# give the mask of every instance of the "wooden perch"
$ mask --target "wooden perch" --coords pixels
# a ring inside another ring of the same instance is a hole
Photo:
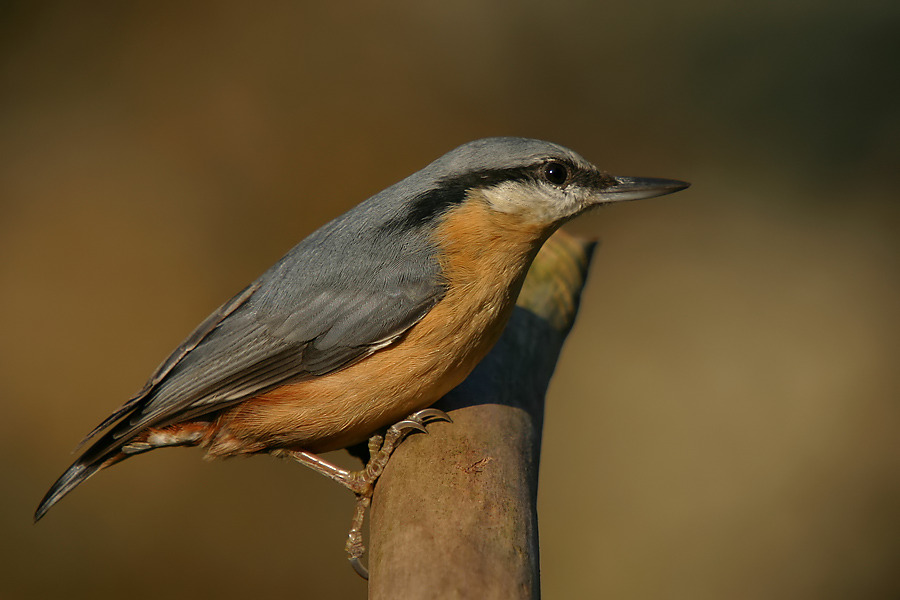
[[[565,338],[574,320],[594,245],[558,232],[545,244],[529,272],[512,319],[497,345],[462,385],[451,392],[437,406],[451,415],[453,424],[438,422],[427,425],[431,435],[412,435],[397,449],[377,486],[371,511],[369,597],[374,599],[417,598],[538,598],[540,594],[538,533],[536,508],[538,475],[545,393]]]

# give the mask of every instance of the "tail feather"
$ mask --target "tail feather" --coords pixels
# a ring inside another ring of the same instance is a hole
[[[130,457],[162,447],[202,445],[215,430],[214,423],[205,421],[195,421],[158,428],[148,428],[128,436],[118,436],[116,428],[106,433],[84,452],[80,458],[63,473],[42,499],[34,515],[35,522],[41,519],[52,506],[72,490],[97,472]]]
[[[34,522],[40,520],[52,506],[72,490],[97,472],[130,456],[123,452],[121,447],[129,440],[117,439],[115,428],[105,433],[83,452],[79,458],[63,473],[51,487],[40,502],[34,514]]]
[[[40,502],[34,514],[34,522],[39,521],[53,505],[81,483],[103,468],[112,464],[126,457],[124,454],[105,461],[84,462],[81,460],[77,461],[67,469],[51,487]]]

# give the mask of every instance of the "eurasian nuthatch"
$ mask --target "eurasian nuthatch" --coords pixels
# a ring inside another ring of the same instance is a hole
[[[141,390],[87,436],[99,436],[49,490],[34,514],[36,520],[68,492],[99,470],[136,454],[166,446],[202,446],[211,458],[262,453],[290,456],[349,487],[361,498],[358,521],[390,451],[408,429],[421,429],[424,420],[441,416],[435,411],[421,411],[370,444],[374,456],[365,470],[353,474],[321,460],[314,454],[361,443],[376,431],[429,406],[464,380],[497,340],[509,318],[530,263],[545,240],[563,223],[599,204],[671,194],[688,186],[681,181],[610,176],[559,144],[520,138],[491,138],[466,143],[352,209],[307,237],[260,277],[216,310],[164,361]],[[358,530],[351,533],[351,558],[363,552]]]

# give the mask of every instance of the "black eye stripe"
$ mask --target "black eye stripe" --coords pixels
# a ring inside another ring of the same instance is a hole
[[[455,176],[437,180],[435,186],[418,195],[409,202],[407,210],[384,225],[384,229],[402,229],[421,226],[431,221],[453,206],[461,204],[470,190],[490,187],[507,182],[546,182],[556,186],[573,184],[588,187],[602,187],[615,181],[611,178],[596,171],[579,167],[562,158],[554,158],[546,157],[543,161],[519,167],[478,170]],[[548,178],[546,170],[551,165],[555,168],[564,168],[566,174],[561,183],[555,183]]]

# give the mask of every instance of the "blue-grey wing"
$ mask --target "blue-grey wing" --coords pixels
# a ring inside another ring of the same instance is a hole
[[[307,297],[298,299],[298,305],[286,306],[266,294],[265,282],[236,297],[239,306],[223,306],[182,344],[160,368],[139,396],[117,412],[118,416],[130,413],[126,421],[116,427],[115,438],[123,441],[144,428],[213,412],[288,382],[326,374],[351,364],[389,344],[422,318],[441,297],[443,288],[430,282],[408,282],[401,287],[394,285],[390,289],[338,288],[327,285],[307,287]],[[115,414],[105,425],[115,420]]]

